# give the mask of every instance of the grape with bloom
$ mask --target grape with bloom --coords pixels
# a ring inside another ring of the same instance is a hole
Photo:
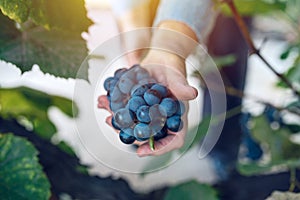
[[[184,103],[176,98],[167,87],[159,83],[152,77],[150,75],[147,70],[138,65],[135,65],[128,69],[124,68],[119,69],[114,72],[114,76],[106,78],[104,82],[104,88],[107,92],[107,96],[109,101],[110,107],[113,113],[112,122],[112,126],[120,132],[119,136],[121,141],[126,144],[131,144],[135,141],[158,140],[168,136],[168,131],[177,132],[181,130],[183,126],[183,122],[181,118],[185,111]]]

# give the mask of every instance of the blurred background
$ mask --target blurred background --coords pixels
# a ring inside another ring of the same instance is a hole
[[[95,76],[101,67],[106,68],[107,62],[102,58],[109,57],[110,52],[93,52],[97,47],[118,34],[117,24],[111,11],[109,0],[87,0],[76,5],[81,7],[79,16],[87,16],[87,22],[82,22],[84,28],[68,27],[74,35],[68,32],[52,32],[51,22],[37,23],[38,18],[23,21],[12,17],[2,0],[1,4],[0,59],[0,133],[0,149],[3,153],[0,157],[0,178],[8,187],[0,186],[0,199],[25,199],[29,197],[35,199],[181,199],[264,199],[271,195],[277,196],[297,195],[299,188],[298,176],[300,141],[299,97],[295,94],[255,55],[249,56],[240,117],[241,139],[236,160],[236,169],[227,177],[226,167],[219,163],[210,155],[203,159],[198,158],[199,144],[204,134],[198,133],[197,141],[181,156],[179,151],[156,158],[138,158],[134,153],[134,147],[122,145],[114,133],[108,140],[107,134],[99,134],[99,125],[104,133],[109,133],[114,131],[103,121],[109,113],[96,109],[97,96],[103,92],[99,87],[99,77]],[[246,1],[240,0],[235,3],[246,18],[251,17],[251,35],[262,56],[280,73],[285,75],[299,91],[300,81],[300,29],[299,10],[300,6],[298,1],[266,1],[260,0]],[[72,72],[89,53],[90,59],[86,80],[82,79]],[[235,58],[230,55],[216,57],[212,56],[217,65],[225,68],[235,62]],[[16,176],[12,176],[13,171],[9,171],[10,165],[15,166]],[[24,170],[35,174],[36,180],[24,172]],[[200,124],[194,124],[199,132],[203,131]],[[200,90],[199,107],[204,94]],[[15,20],[10,23],[5,15],[8,15]],[[134,165],[135,174],[127,171]],[[148,169],[158,169],[154,172],[146,173]],[[17,188],[9,184],[18,181]],[[227,13],[226,9],[221,4],[220,9]],[[116,67],[123,63],[115,62]],[[8,153],[15,152],[14,156]]]

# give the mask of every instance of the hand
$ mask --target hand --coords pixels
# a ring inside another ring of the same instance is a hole
[[[147,69],[151,75],[160,83],[167,86],[171,91],[176,98],[180,100],[187,101],[196,98],[198,94],[196,89],[188,85],[185,75],[185,63],[183,59],[174,54],[158,50],[151,50],[147,55],[145,59],[142,61],[141,66]],[[187,122],[188,105],[185,101],[186,111],[182,118],[184,126],[179,132],[173,132],[169,131],[168,136],[155,142],[155,149],[156,150],[152,151],[147,143],[143,144],[137,149],[137,153],[139,156],[160,155],[179,148],[183,146],[185,137],[187,132],[188,120]]]
[[[166,52],[159,51],[155,50],[151,50],[146,57],[142,62],[142,66],[148,70],[151,75],[160,83],[166,85],[171,91],[177,99],[182,100],[190,100],[196,98],[197,94],[197,90],[194,88],[188,85],[185,76],[185,65],[184,60],[176,55]],[[173,132],[169,131],[168,136],[155,142],[155,149],[153,152],[150,148],[148,143],[142,142],[144,143],[136,142],[136,144],[140,146],[137,150],[137,154],[140,156],[161,155],[165,153],[181,147],[184,143],[184,139],[187,132],[187,124],[188,126],[187,118],[188,106],[186,102],[186,111],[182,118],[184,125],[180,132]],[[109,106],[109,102],[106,96],[103,95],[98,98],[98,107],[103,108],[111,112]],[[110,116],[105,120],[111,127],[111,120],[112,116]]]

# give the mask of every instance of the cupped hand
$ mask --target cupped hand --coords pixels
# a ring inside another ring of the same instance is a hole
[[[182,117],[183,127],[180,131],[176,132],[168,131],[168,135],[164,138],[154,142],[155,149],[151,151],[149,144],[146,142],[135,142],[139,146],[136,153],[140,156],[161,155],[168,152],[179,148],[183,146],[187,130],[188,123],[187,119],[188,105],[187,101],[196,98],[198,93],[196,89],[189,85],[186,79],[185,68],[185,61],[181,58],[175,54],[170,53],[159,50],[150,50],[144,60],[142,61],[141,66],[148,70],[151,76],[152,76],[160,83],[168,87],[172,93],[176,98],[185,102],[186,110],[185,114]],[[102,108],[108,110],[112,114],[112,113],[109,107],[109,102],[106,95],[103,95],[98,98],[98,108]],[[111,126],[111,121],[112,115],[106,118],[106,122]]]

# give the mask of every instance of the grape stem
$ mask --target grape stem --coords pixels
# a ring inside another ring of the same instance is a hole
[[[154,141],[154,137],[152,135],[149,139],[149,146],[152,151],[156,150],[155,149]]]
[[[300,97],[300,93],[284,75],[277,72],[274,68],[261,54],[259,49],[255,47],[253,40],[247,27],[239,12],[237,10],[236,6],[233,1],[234,0],[219,0],[223,3],[227,4],[227,5],[231,11],[236,22],[245,40],[249,47],[250,51],[250,55],[252,55],[254,54],[258,56],[274,74],[286,84],[293,92],[293,93],[299,97]]]

